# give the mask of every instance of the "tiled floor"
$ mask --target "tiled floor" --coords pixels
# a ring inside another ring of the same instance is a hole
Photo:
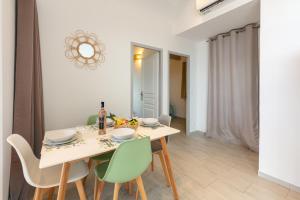
[[[177,186],[179,191],[180,199],[185,200],[300,200],[300,194],[293,192],[286,188],[274,183],[265,180],[257,176],[258,164],[258,155],[242,147],[228,144],[223,144],[215,140],[206,138],[198,134],[194,134],[188,137],[183,134],[172,137],[168,145],[172,161]],[[143,175],[143,179],[145,187],[149,200],[169,200],[173,199],[172,190],[166,186],[165,181],[158,157],[155,155],[155,172],[148,171]],[[105,185],[103,200],[112,200],[113,185]],[[86,191],[89,197],[88,199],[92,199],[93,190],[93,175],[90,175],[87,184]],[[71,200],[78,199],[77,191],[70,184],[67,199]],[[119,199],[124,200],[135,199],[134,196],[129,196],[123,187],[120,193]]]

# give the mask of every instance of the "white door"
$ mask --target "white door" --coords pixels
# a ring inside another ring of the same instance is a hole
[[[158,95],[159,93],[159,61],[159,53],[157,52],[151,55],[150,55],[143,59],[142,64],[142,74],[141,87],[142,111],[142,117],[147,118],[156,118],[158,117],[159,99]]]

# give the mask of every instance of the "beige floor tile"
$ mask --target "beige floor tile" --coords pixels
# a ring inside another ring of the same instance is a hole
[[[275,183],[271,182],[260,177],[258,177],[256,182],[254,184],[258,186],[259,187],[265,188],[266,189],[278,195],[283,197],[287,197],[289,192],[289,189],[285,187]]]
[[[286,199],[291,200],[300,200],[300,193],[293,191],[289,191],[288,196],[288,198]]]
[[[226,200],[225,197],[216,191],[209,187],[205,189],[204,192],[204,199],[207,200]]]
[[[229,173],[224,176],[221,176],[220,179],[221,180],[225,183],[229,185],[234,187],[241,192],[245,192],[251,185],[254,181],[253,177],[249,176],[249,175],[239,171],[236,169],[231,169]]]
[[[219,194],[223,198],[227,200],[253,200],[255,199],[247,195],[246,194],[239,191],[235,188],[227,184],[220,180],[218,180],[209,186],[209,188],[210,188]]]
[[[232,169],[232,167],[227,165],[222,162],[219,161],[212,158],[213,159],[207,159],[205,163],[203,164],[203,168],[204,167],[210,171],[218,176],[224,176],[228,174]]]
[[[283,196],[276,193],[269,189],[259,185],[255,184],[254,184],[246,191],[246,195],[247,194],[252,197],[256,199],[257,200],[282,200],[286,199],[286,196]]]

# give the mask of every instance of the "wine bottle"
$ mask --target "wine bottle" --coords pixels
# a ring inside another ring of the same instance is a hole
[[[99,134],[101,135],[106,134],[106,111],[104,107],[104,103],[102,100],[101,104],[101,108],[98,114],[99,120]]]

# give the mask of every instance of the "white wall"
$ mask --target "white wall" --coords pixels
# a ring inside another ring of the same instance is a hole
[[[46,130],[52,129],[76,126],[84,123],[89,115],[96,112],[100,99],[105,100],[108,110],[117,114],[125,116],[130,116],[130,57],[130,42],[132,41],[164,49],[163,62],[163,100],[162,109],[164,113],[168,113],[168,50],[190,55],[191,74],[190,93],[193,97],[197,97],[196,84],[196,45],[191,41],[172,35],[173,11],[168,1],[130,0],[122,1],[112,0],[108,1],[100,0],[77,1],[71,0],[37,0],[38,5],[40,29],[43,73]],[[106,46],[106,61],[101,67],[93,71],[77,68],[64,57],[64,41],[66,37],[78,29],[96,33]],[[190,131],[196,130],[197,113],[195,108],[198,100],[191,97]]]
[[[299,37],[300,33],[300,17],[299,13],[300,7],[300,1],[288,0],[284,1],[265,0],[261,0],[261,7],[260,58],[260,144],[259,171],[264,174],[296,186],[300,187],[300,121],[300,41]]]
[[[10,148],[6,140],[7,136],[12,133],[12,124],[13,102],[13,91],[14,85],[13,81],[14,77],[14,45],[15,33],[14,35],[15,27],[15,1],[11,0],[4,0],[0,2],[0,26],[1,30],[0,35],[0,95],[0,159],[0,199],[4,200],[8,198],[8,190],[10,170],[10,159],[11,153]]]
[[[0,153],[1,157],[0,164],[0,174],[1,178],[3,174],[4,163],[2,157],[3,153],[3,149],[2,147],[4,142],[3,129],[3,119],[4,115],[3,110],[3,79],[2,81],[3,75],[3,35],[2,31],[3,27],[3,13],[2,15],[3,9],[3,3],[1,0],[0,5],[1,14],[0,17],[0,25],[1,29],[0,36],[0,75],[1,79],[0,84],[0,123]],[[0,179],[0,195],[1,193],[2,195],[5,190],[3,186],[4,179]],[[2,196],[1,194],[1,198],[3,198]]]
[[[176,113],[175,114],[176,116],[182,118],[186,118],[186,99],[181,98],[181,90],[182,80],[183,60],[180,60],[170,59],[170,104],[174,106],[175,108]]]

